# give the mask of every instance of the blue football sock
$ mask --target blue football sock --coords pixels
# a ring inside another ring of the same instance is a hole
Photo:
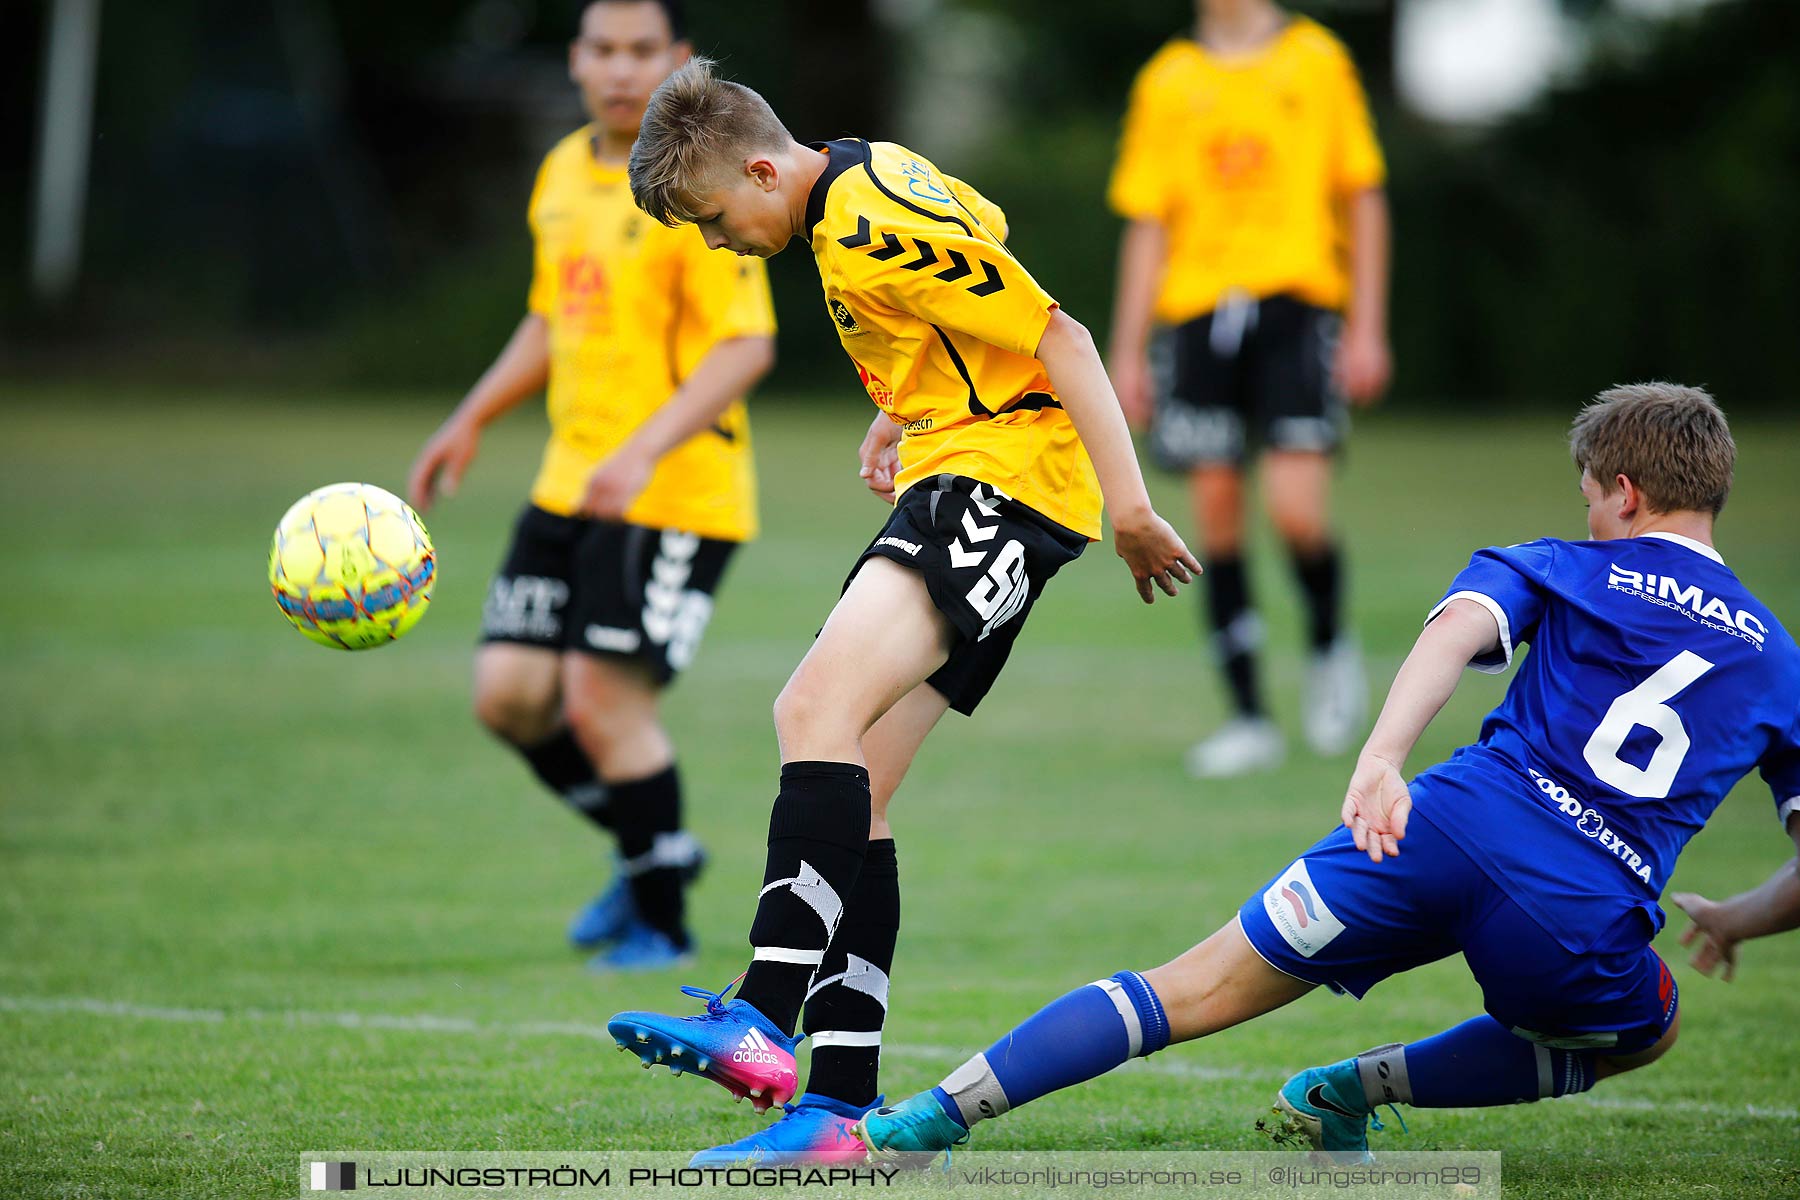
[[[1532,1101],[1586,1091],[1594,1085],[1597,1054],[1593,1051],[1552,1049],[1516,1036],[1494,1018],[1483,1015],[1413,1044],[1385,1046],[1359,1056],[1355,1059],[1369,1104],[1402,1103],[1434,1108],[1490,1106]]]
[[[1045,1007],[944,1080],[932,1093],[947,1113],[966,1127],[1050,1093],[1104,1074],[1133,1057],[1148,1056],[1169,1043],[1169,1026],[1160,1002],[1148,984],[1136,972],[1119,972],[1110,978],[1074,990]]]

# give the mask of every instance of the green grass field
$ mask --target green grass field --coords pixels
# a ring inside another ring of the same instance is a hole
[[[286,505],[312,486],[352,477],[396,487],[438,410],[401,396],[290,400],[37,391],[0,409],[0,985],[0,1178],[9,1197],[232,1197],[292,1195],[302,1149],[696,1149],[747,1133],[752,1118],[713,1087],[634,1069],[601,1029],[617,1008],[678,1004],[677,982],[720,986],[740,969],[777,764],[768,708],[884,511],[860,491],[852,456],[868,413],[850,388],[830,407],[762,403],[756,416],[766,532],[736,563],[699,660],[668,699],[696,827],[715,855],[694,902],[702,963],[688,975],[601,980],[562,944],[563,921],[602,882],[606,847],[479,732],[466,709],[470,648],[486,581],[535,462],[541,423],[525,416],[494,432],[461,495],[428,518],[442,558],[435,608],[407,641],[371,654],[339,655],[301,640],[279,618],[262,579],[267,537]],[[1219,689],[1195,642],[1196,600],[1142,606],[1104,543],[1062,574],[1038,608],[1003,680],[975,720],[947,719],[894,804],[906,900],[884,1074],[890,1097],[920,1089],[1046,999],[1119,968],[1153,966],[1218,926],[1248,892],[1334,822],[1348,763],[1297,757],[1270,778],[1197,787],[1178,769],[1182,748],[1220,715]],[[1800,1044],[1794,1039],[1800,936],[1752,945],[1729,987],[1687,969],[1671,928],[1660,944],[1684,989],[1683,1042],[1662,1064],[1568,1101],[1504,1109],[1412,1112],[1378,1146],[1502,1150],[1509,1194],[1524,1197],[1757,1197],[1800,1194]],[[1376,413],[1358,431],[1339,494],[1353,549],[1353,609],[1379,683],[1385,686],[1427,607],[1474,547],[1584,529],[1556,419]],[[978,1148],[1260,1149],[1252,1124],[1288,1072],[1378,1043],[1424,1036],[1479,1010],[1477,991],[1455,960],[1385,984],[1359,1005],[1327,995],[1037,1104],[980,1130]],[[1721,527],[1720,549],[1772,608],[1800,620],[1800,428],[1744,421],[1738,491]],[[1755,780],[1734,795],[1684,858],[1672,886],[1720,893],[1761,881],[1790,851]],[[1301,668],[1294,598],[1277,554],[1256,564],[1271,629],[1270,687],[1291,729]],[[1419,749],[1418,766],[1469,738],[1504,682],[1472,675]],[[1182,511],[1179,487],[1156,483],[1164,511]]]

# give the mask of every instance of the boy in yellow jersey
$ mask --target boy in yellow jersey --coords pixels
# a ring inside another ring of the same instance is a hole
[[[795,1094],[795,1029],[803,1006],[813,1053],[806,1095],[774,1127],[700,1155],[697,1162],[860,1156],[850,1127],[873,1104],[900,904],[894,845],[885,810],[917,750],[947,708],[970,714],[994,681],[1045,582],[1100,534],[1102,494],[1112,507],[1114,539],[1146,603],[1157,585],[1170,595],[1200,569],[1178,536],[1151,508],[1122,416],[1092,341],[1005,249],[1005,215],[972,188],[899,145],[849,140],[801,146],[755,91],[716,78],[705,61],[693,60],[656,91],[630,162],[636,201],[659,221],[696,223],[707,246],[767,258],[797,238],[811,245],[824,285],[825,307],[879,412],[861,449],[867,485],[896,507],[854,566],[839,601],[774,706],[783,771],[769,826],[765,877],[749,936],[755,952],[737,999],[687,988],[708,1003],[698,1018],[627,1011],[608,1023],[619,1045],[652,1062],[704,1075],[762,1110]]]
[[[475,673],[474,709],[483,724],[519,751],[549,788],[618,839],[619,877],[570,924],[569,937],[580,948],[612,943],[591,964],[603,970],[648,969],[687,961],[683,888],[701,866],[699,846],[682,830],[680,788],[670,739],[658,716],[659,693],[691,660],[710,616],[714,592],[736,545],[755,534],[755,489],[744,394],[772,365],[773,311],[762,263],[721,261],[697,241],[646,218],[632,203],[624,163],[651,91],[691,53],[673,0],[600,0],[587,6],[570,52],[570,73],[594,122],[559,142],[544,161],[529,208],[536,249],[527,314],[503,352],[419,455],[409,485],[418,508],[453,490],[475,454],[482,427],[547,385],[551,435],[532,493],[486,602]]]
[[[1211,778],[1273,767],[1284,757],[1284,738],[1264,707],[1255,670],[1262,629],[1252,604],[1244,558],[1244,466],[1259,449],[1263,490],[1274,526],[1289,551],[1307,605],[1311,656],[1303,729],[1314,751],[1332,755],[1349,749],[1365,721],[1366,685],[1356,644],[1341,628],[1343,560],[1327,515],[1332,459],[1346,432],[1345,402],[1372,403],[1385,388],[1390,372],[1386,328],[1388,230],[1383,162],[1352,61],[1328,31],[1265,0],[1200,0],[1195,35],[1174,38],[1139,72],[1109,193],[1110,205],[1129,222],[1122,244],[1109,361],[1119,394],[1134,425],[1151,422],[1153,448],[1163,464],[1187,472],[1208,571],[1208,618],[1231,696],[1234,718],[1188,754],[1192,773]]]

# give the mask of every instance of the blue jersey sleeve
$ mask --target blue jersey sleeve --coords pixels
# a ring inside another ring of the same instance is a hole
[[[1557,543],[1550,538],[1510,547],[1482,549],[1473,555],[1468,565],[1455,577],[1444,597],[1428,612],[1426,624],[1437,617],[1454,599],[1466,599],[1480,604],[1494,616],[1499,628],[1498,647],[1471,660],[1472,668],[1494,674],[1510,665],[1516,645],[1530,642],[1548,600],[1548,579],[1554,563]]]
[[[1800,810],[1800,718],[1781,741],[1772,747],[1759,764],[1760,774],[1771,789],[1777,809],[1777,819],[1785,825],[1790,816]]]

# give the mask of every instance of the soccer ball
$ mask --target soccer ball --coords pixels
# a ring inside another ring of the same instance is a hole
[[[401,637],[426,613],[435,579],[435,551],[429,535],[416,513],[397,496],[370,484],[346,482],[319,488],[296,502],[279,521],[269,553],[269,578],[275,601],[285,616],[307,639],[348,651],[382,646]]]

